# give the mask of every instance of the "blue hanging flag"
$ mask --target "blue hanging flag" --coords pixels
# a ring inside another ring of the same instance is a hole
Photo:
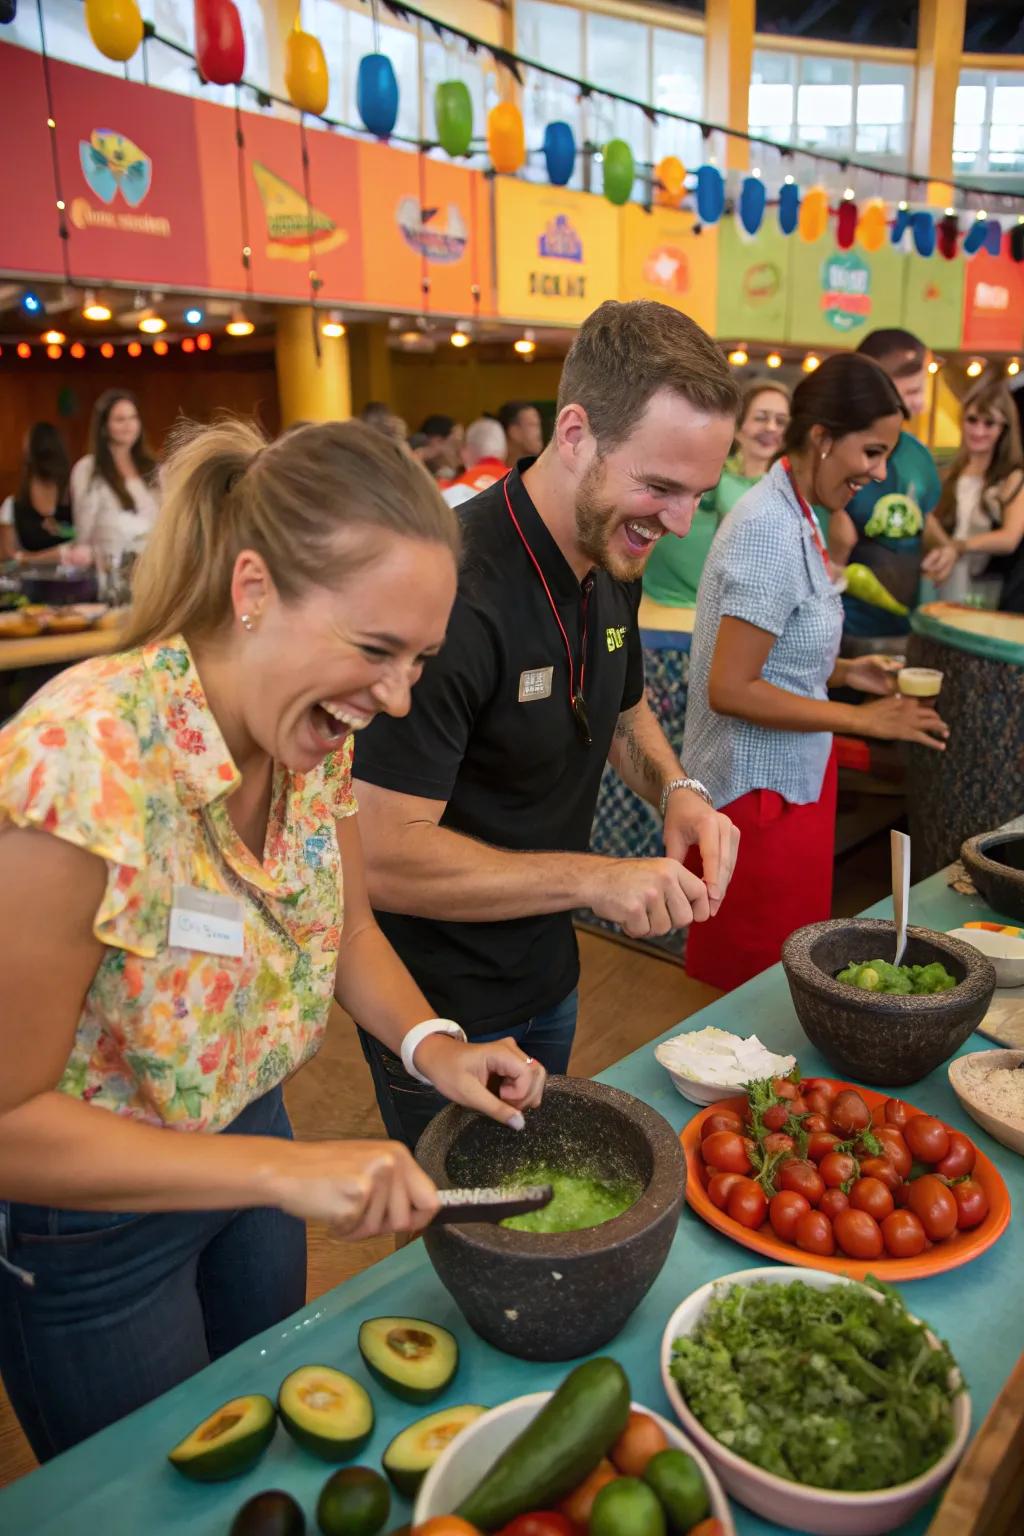
[[[723,176],[715,166],[705,165],[700,167],[697,173],[697,208],[699,219],[703,224],[712,225],[718,222],[724,210],[725,193]]]
[[[790,236],[796,231],[798,225],[800,204],[800,190],[796,182],[787,182],[780,188],[778,203],[778,217],[780,229],[783,235]]]
[[[360,58],[357,76],[357,111],[366,128],[379,138],[387,139],[394,130],[397,120],[399,104],[399,88],[392,63],[385,54],[371,53]]]
[[[1003,230],[998,220],[991,219],[987,221],[984,241],[985,249],[990,255],[997,257],[1001,254],[1003,242]]]
[[[936,226],[932,216],[928,211],[921,210],[914,213],[911,220],[914,245],[918,254],[923,257],[932,257],[936,248]]]
[[[978,252],[987,241],[988,221],[981,219],[976,219],[967,231],[962,242],[962,249],[965,256],[972,256]]]
[[[891,231],[891,244],[897,246],[901,244],[912,222],[912,216],[908,208],[897,208],[893,221]]]
[[[767,196],[766,189],[761,178],[752,175],[745,178],[742,185],[737,210],[737,216],[743,232],[750,237],[755,236],[760,228],[764,218]]]
[[[576,150],[575,136],[570,125],[563,121],[556,121],[547,125],[544,136],[543,149],[549,181],[555,186],[565,186],[571,179],[575,168]]]

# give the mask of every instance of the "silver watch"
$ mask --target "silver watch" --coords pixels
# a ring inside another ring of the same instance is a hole
[[[660,817],[664,820],[666,813],[669,798],[674,791],[680,789],[686,789],[695,793],[705,800],[708,805],[713,807],[712,797],[706,787],[697,779],[686,777],[671,779],[664,787],[662,791],[659,806]]]

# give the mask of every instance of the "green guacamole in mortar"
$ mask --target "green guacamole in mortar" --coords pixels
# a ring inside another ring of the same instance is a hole
[[[500,1225],[519,1231],[551,1234],[597,1226],[623,1213],[635,1204],[642,1191],[639,1180],[605,1180],[592,1175],[576,1174],[539,1166],[517,1175],[515,1187],[539,1184],[550,1184],[555,1192],[552,1201],[542,1209],[507,1218]]]

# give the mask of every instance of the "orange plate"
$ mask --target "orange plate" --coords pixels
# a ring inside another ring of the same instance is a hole
[[[990,1248],[1007,1228],[1011,1213],[1009,1195],[1003,1179],[990,1159],[979,1148],[973,1174],[988,1195],[990,1212],[978,1228],[957,1234],[917,1256],[905,1259],[880,1258],[872,1261],[857,1261],[841,1255],[824,1256],[806,1252],[776,1237],[767,1221],[757,1230],[748,1229],[711,1203],[703,1181],[703,1162],[699,1154],[701,1125],[710,1115],[730,1110],[742,1115],[747,1105],[746,1097],[739,1096],[711,1104],[689,1122],[679,1136],[687,1163],[686,1200],[693,1210],[713,1227],[739,1243],[774,1260],[849,1275],[860,1280],[870,1274],[884,1280],[895,1281],[927,1277],[962,1266]],[[842,1088],[854,1088],[873,1111],[890,1097],[861,1086],[828,1079]]]

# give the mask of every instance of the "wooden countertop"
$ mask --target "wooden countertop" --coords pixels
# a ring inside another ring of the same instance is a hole
[[[43,666],[69,664],[114,651],[120,642],[120,629],[116,626],[97,628],[69,634],[43,634],[26,638],[0,639],[0,672]]]

